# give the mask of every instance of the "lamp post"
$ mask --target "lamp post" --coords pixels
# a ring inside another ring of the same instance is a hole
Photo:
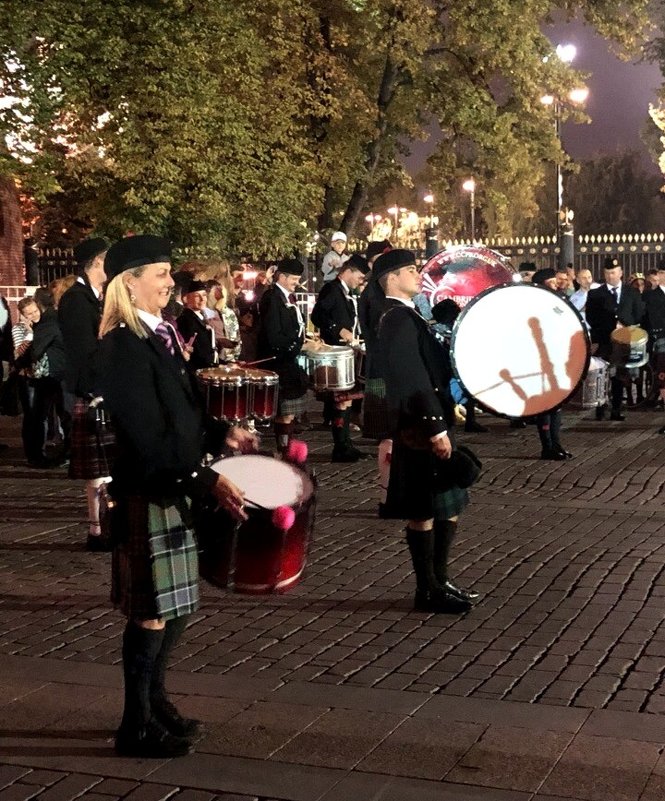
[[[463,190],[469,193],[470,197],[470,210],[471,232],[471,237],[472,245],[475,241],[475,190],[476,186],[474,178],[469,178],[462,185]]]
[[[395,205],[387,209],[387,213],[394,217],[394,228],[395,240],[397,240],[397,232],[399,225],[399,215],[407,212],[407,209],[404,207],[400,207]]]
[[[434,209],[435,197],[430,190],[423,196],[423,201],[428,207],[428,213],[425,219],[425,255],[428,260],[439,251],[438,234],[438,217],[434,216]]]
[[[372,234],[375,226],[383,219],[381,215],[370,212],[365,218],[365,219],[369,226],[369,231],[370,235]]]

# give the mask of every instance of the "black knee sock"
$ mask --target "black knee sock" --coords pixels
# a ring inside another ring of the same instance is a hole
[[[432,530],[426,531],[416,531],[407,526],[405,530],[407,543],[412,561],[416,580],[417,592],[428,592],[437,588],[433,562],[434,552],[434,534]]]
[[[166,622],[162,644],[159,652],[155,660],[151,681],[150,692],[151,699],[157,699],[162,700],[167,698],[165,683],[165,676],[168,665],[168,660],[173,649],[179,640],[186,628],[189,616],[182,616],[171,619]]]
[[[286,454],[290,443],[293,429],[293,422],[288,423],[276,422],[274,424],[274,429],[275,437],[278,449],[282,455]]]
[[[125,698],[121,728],[127,731],[135,731],[146,725],[151,717],[150,692],[151,682],[156,659],[161,649],[164,637],[164,630],[153,630],[142,628],[129,620],[123,635],[123,650],[122,648]]]
[[[456,521],[446,520],[434,520],[434,571],[438,582],[442,584],[448,579],[448,563],[450,548],[456,533],[457,525]]]
[[[550,415],[548,414],[542,414],[537,416],[537,427],[541,445],[543,450],[551,450],[552,448],[551,426]]]
[[[349,421],[351,409],[335,409],[332,421],[331,432],[335,449],[342,449],[347,448],[350,444]]]
[[[556,410],[550,414],[550,435],[553,449],[561,449],[560,438],[560,434],[562,419],[561,412],[560,410]]]

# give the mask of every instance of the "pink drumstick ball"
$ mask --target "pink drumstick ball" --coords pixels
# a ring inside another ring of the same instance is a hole
[[[300,464],[306,461],[308,454],[308,448],[306,443],[301,440],[291,440],[287,450],[287,459],[292,462]]]
[[[272,521],[275,527],[283,531],[288,531],[293,525],[295,521],[295,512],[290,506],[279,506],[274,509],[272,515]]]

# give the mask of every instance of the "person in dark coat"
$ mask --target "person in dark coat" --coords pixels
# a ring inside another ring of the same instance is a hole
[[[213,329],[208,323],[203,310],[207,303],[207,293],[205,283],[197,280],[193,280],[183,290],[184,307],[176,320],[177,328],[190,353],[188,368],[192,374],[200,369],[210,368],[217,363],[217,351],[215,347],[215,335]]]
[[[275,419],[274,428],[278,449],[283,453],[287,451],[292,435],[295,417],[304,413],[308,385],[306,374],[297,361],[305,338],[304,320],[296,301],[295,290],[304,271],[302,263],[295,259],[285,258],[278,263],[272,286],[262,295],[259,308],[258,359],[266,359],[265,368],[276,371],[279,376],[278,414]]]
[[[102,237],[82,241],[73,250],[79,274],[75,283],[63,295],[58,306],[58,320],[63,339],[66,357],[65,380],[65,405],[72,416],[72,439],[69,472],[70,479],[85,479],[89,529],[86,546],[89,551],[107,551],[112,548],[108,536],[102,536],[100,521],[100,492],[102,485],[110,480],[107,454],[113,445],[113,438],[109,428],[103,424],[101,407],[91,412],[90,402],[100,396],[98,355],[99,343],[98,335],[102,308],[102,292],[106,277],[104,270],[104,257],[109,244]]]
[[[597,347],[596,355],[611,363],[612,360],[612,345],[611,334],[617,327],[639,325],[642,321],[644,309],[640,293],[622,281],[623,271],[617,259],[609,256],[605,261],[603,270],[604,282],[597,288],[589,290],[586,307],[586,319],[590,328],[591,340]],[[617,368],[617,374],[611,378],[611,419],[619,421],[625,420],[621,408],[624,386],[621,376],[621,369]],[[598,406],[595,419],[602,420],[605,414],[605,406]]]
[[[319,329],[322,340],[329,345],[357,345],[360,337],[357,300],[353,293],[360,285],[369,269],[366,259],[359,254],[354,254],[338,268],[338,274],[335,279],[324,284],[313,307],[310,319]],[[333,441],[332,462],[355,462],[367,455],[353,446],[350,435],[350,416],[353,399],[348,392],[335,394],[331,392],[326,394],[324,402],[324,417],[329,417],[332,422],[331,430]]]
[[[467,482],[462,474],[462,457],[456,448],[453,430],[455,424],[454,403],[450,393],[451,366],[449,353],[415,309],[412,298],[420,291],[421,282],[414,254],[409,250],[395,249],[379,257],[374,266],[374,273],[386,296],[386,308],[379,325],[377,343],[380,351],[393,439],[393,446],[385,516],[407,520],[406,537],[416,577],[415,609],[423,611],[458,614],[467,611],[478,594],[461,588],[452,581],[448,573],[448,554],[456,532],[458,517],[468,503]]]
[[[657,283],[650,290],[645,292],[642,296],[645,308],[644,325],[649,334],[652,359],[657,385],[659,389],[661,400],[665,402],[665,260],[659,264],[655,279]],[[665,434],[665,426],[660,429],[658,433]]]
[[[116,242],[106,254],[105,269],[109,279],[100,331],[101,388],[117,439],[110,491],[115,503],[113,514],[112,601],[127,617],[122,650],[125,696],[123,717],[115,739],[116,751],[123,756],[164,759],[190,753],[201,724],[182,717],[168,698],[164,684],[168,658],[198,603],[198,561],[189,500],[211,494],[221,507],[238,519],[245,519],[242,493],[236,486],[201,462],[204,453],[218,454],[225,445],[242,449],[255,448],[255,439],[248,432],[202,416],[202,406],[189,379],[174,329],[160,316],[172,290],[169,241],[156,236],[137,235]]]

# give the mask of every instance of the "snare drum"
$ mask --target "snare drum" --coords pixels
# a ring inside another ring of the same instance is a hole
[[[364,344],[360,344],[353,347],[354,355],[354,366],[356,384],[364,386],[365,382],[366,349]]]
[[[612,349],[611,358],[613,364],[618,367],[637,368],[645,365],[648,361],[648,353],[647,349],[648,337],[647,331],[635,325],[614,329],[611,334]]]
[[[201,369],[196,371],[196,377],[203,393],[207,412],[213,417],[231,422],[237,422],[247,419],[251,412],[250,386],[247,377],[247,371],[241,368],[224,366]]]
[[[320,349],[304,351],[302,355],[307,359],[307,373],[309,377],[311,387],[317,392],[326,391],[340,391],[352,389],[355,384],[354,351],[351,347],[324,345]]]
[[[467,394],[475,398],[490,411],[510,417],[526,417],[552,411],[565,402],[575,391],[585,375],[589,361],[589,341],[582,319],[576,309],[564,299],[546,288],[531,284],[511,284],[488,289],[470,301],[457,318],[451,340],[451,355],[455,372]]]
[[[279,375],[274,372],[252,368],[246,370],[247,380],[250,390],[250,416],[260,421],[272,419],[276,415],[279,381]]]
[[[237,527],[224,511],[205,512],[197,530],[201,547],[200,574],[213,584],[222,587],[231,586],[235,592],[253,594],[284,593],[298,584],[304,571],[315,518],[315,482],[302,468],[264,455],[249,454],[220,459],[213,463],[212,468],[238,486],[245,494],[245,509],[249,518]],[[295,513],[295,521],[288,531],[281,530],[272,521],[272,511],[281,506],[290,506]]]
[[[607,404],[609,395],[610,377],[609,364],[604,360],[595,356],[590,358],[590,362],[588,372],[580,387],[571,398],[569,404],[572,408],[585,409],[592,409]]]

